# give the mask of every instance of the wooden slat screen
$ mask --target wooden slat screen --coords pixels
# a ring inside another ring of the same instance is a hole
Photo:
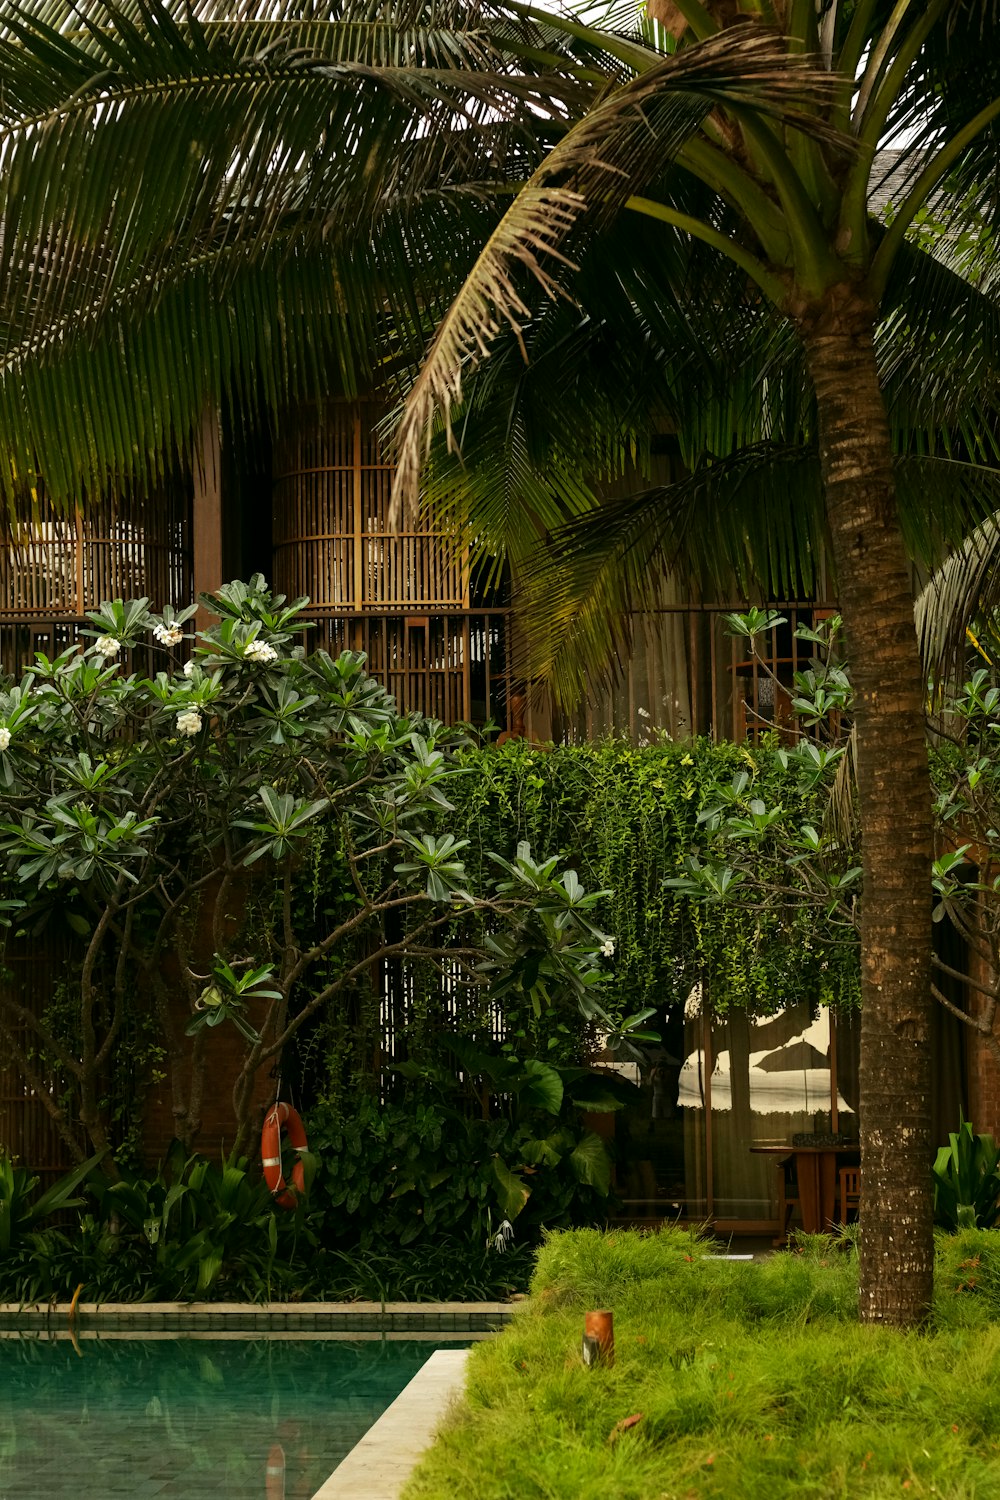
[[[190,497],[185,486],[166,485],[148,498],[116,496],[61,517],[41,498],[32,519],[8,523],[0,538],[0,669],[16,673],[29,665],[36,650],[57,653],[76,640],[86,612],[108,599],[148,596],[157,608],[167,602],[186,604],[192,596]]]
[[[314,643],[334,652],[347,648],[365,651],[371,671],[385,683],[404,711],[416,710],[450,723],[462,721],[481,723],[492,717],[504,727],[509,693],[509,610],[477,608],[472,598],[468,562],[448,536],[427,523],[392,534],[387,527],[392,470],[379,443],[377,424],[384,411],[376,402],[332,400],[302,407],[288,415],[275,449],[273,503],[273,571],[276,586],[288,595],[310,597],[310,615],[320,623]]]
[[[492,718],[500,727],[506,726],[510,693],[509,662],[510,611],[494,609],[419,616],[397,615],[332,616],[310,611],[319,626],[309,641],[335,655],[346,648],[365,652],[369,669],[393,694],[402,712],[418,711],[447,723],[469,722],[480,726]]]
[[[387,527],[392,469],[379,444],[377,424],[384,411],[376,402],[331,401],[303,406],[286,418],[274,455],[274,576],[284,593],[308,594],[315,611],[395,613],[412,607],[468,609],[471,605],[467,562],[443,533],[426,523],[392,534]]]
[[[0,1149],[17,1158],[20,1164],[48,1180],[71,1168],[74,1161],[43,1102],[22,1077],[10,1057],[8,1043],[0,1060]],[[51,1004],[66,956],[64,947],[48,933],[43,939],[8,943],[0,971],[2,994],[39,1015]],[[23,1021],[4,1006],[3,1026],[30,1055],[36,1050],[37,1039]],[[46,1086],[54,1092],[62,1090],[57,1077],[46,1073]]]

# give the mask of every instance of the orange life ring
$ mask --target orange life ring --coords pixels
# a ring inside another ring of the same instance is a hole
[[[294,1209],[305,1188],[304,1166],[300,1155],[309,1149],[306,1134],[300,1116],[291,1105],[282,1102],[274,1104],[265,1118],[262,1131],[261,1150],[264,1179],[277,1205],[287,1209]],[[287,1185],[282,1172],[281,1155],[281,1126],[285,1124],[290,1144],[300,1154],[291,1172],[291,1184]]]

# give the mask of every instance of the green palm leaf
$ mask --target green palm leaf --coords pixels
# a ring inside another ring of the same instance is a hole
[[[584,217],[592,228],[609,223],[627,199],[642,191],[687,144],[714,105],[754,100],[768,112],[779,107],[785,93],[797,105],[818,82],[772,33],[749,26],[723,34],[691,51],[661,58],[650,52],[643,70],[604,97],[556,143],[489,238],[438,332],[409,396],[397,434],[397,467],[393,489],[394,517],[416,502],[422,463],[439,413],[451,438],[451,413],[461,400],[463,374],[469,362],[485,355],[505,322],[518,337],[530,316],[528,283],[533,282],[550,298],[562,296],[565,273],[577,268],[562,247]]]

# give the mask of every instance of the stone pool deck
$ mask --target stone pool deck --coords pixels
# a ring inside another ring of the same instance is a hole
[[[312,1500],[397,1500],[419,1458],[432,1442],[436,1431],[450,1404],[462,1394],[468,1350],[437,1350],[336,1469]]]

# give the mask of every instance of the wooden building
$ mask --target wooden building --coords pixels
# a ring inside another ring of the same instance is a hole
[[[448,722],[487,723],[537,739],[625,735],[640,745],[661,730],[676,739],[704,733],[723,739],[753,738],[781,721],[771,678],[726,631],[723,616],[741,601],[702,602],[677,591],[634,622],[634,649],[612,689],[593,693],[574,715],[560,719],[542,701],[524,710],[527,684],[513,677],[514,624],[508,596],[480,586],[466,555],[428,525],[393,534],[386,523],[391,474],[378,433],[379,408],[373,403],[332,400],[290,412],[275,439],[250,456],[224,449],[216,420],[207,420],[193,479],[145,497],[118,497],[57,516],[41,501],[32,520],[9,526],[0,553],[0,666],[17,673],[39,649],[52,654],[75,640],[87,612],[105,598],[149,595],[155,606],[181,602],[259,569],[286,595],[309,595],[314,646],[360,649],[404,710],[417,709]],[[758,1023],[736,1014],[720,1022],[697,1011],[669,1022],[662,1050],[642,1083],[642,1106],[632,1118],[619,1121],[620,1187],[633,1217],[712,1219],[724,1228],[778,1229],[782,1214],[780,1187],[767,1152],[749,1152],[810,1131],[856,1137],[857,1036],[854,1028],[815,1018],[808,1008]],[[65,1156],[30,1087],[10,1069],[0,1069],[0,1141],[39,1169],[58,1170]],[[825,600],[781,604],[787,622],[770,633],[766,664],[788,684],[807,650],[794,637],[798,623],[812,624],[833,606]],[[961,1058],[962,1038],[949,1035],[950,1100],[968,1072],[981,1107],[976,1124],[989,1129],[1000,1104],[994,1071]],[[53,958],[32,964],[14,954],[15,983],[38,1004],[54,983]],[[206,1109],[204,1146],[214,1150],[226,1129],[227,1090],[220,1090],[220,1117]]]
[[[58,516],[41,499],[32,518],[8,526],[0,551],[0,669],[14,674],[30,664],[36,651],[57,652],[76,639],[87,612],[105,598],[149,596],[155,606],[184,603],[228,579],[260,571],[283,593],[309,596],[314,646],[360,649],[404,710],[417,709],[444,720],[515,730],[528,685],[513,678],[514,626],[508,589],[485,586],[453,542],[425,524],[393,534],[387,524],[391,471],[377,432],[382,410],[375,402],[330,401],[303,406],[287,415],[274,441],[248,457],[235,442],[224,449],[216,420],[206,420],[192,482],[161,487],[153,496],[117,496]],[[771,727],[782,711],[769,676],[726,631],[724,616],[744,602],[695,600],[679,585],[664,591],[662,606],[635,618],[633,650],[611,689],[595,689],[573,714],[559,716],[530,692],[526,729],[535,739],[580,740],[614,732],[641,742],[660,729],[676,739],[701,734],[739,740]],[[767,663],[788,684],[805,653],[793,633],[800,622],[809,624],[832,606],[826,601],[782,603],[787,622],[770,633]]]

